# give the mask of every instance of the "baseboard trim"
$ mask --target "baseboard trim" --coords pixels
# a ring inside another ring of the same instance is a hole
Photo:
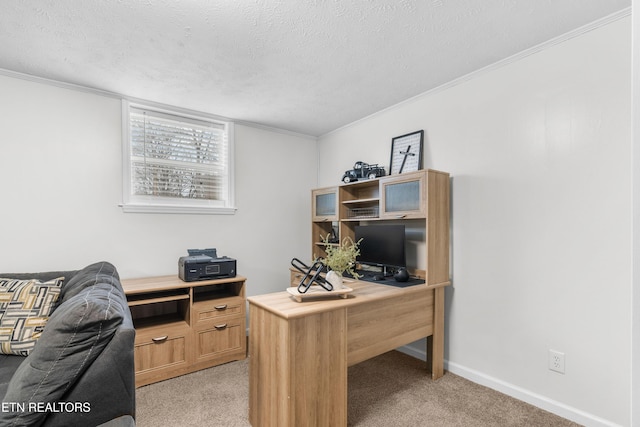
[[[445,370],[476,383],[500,392],[504,394],[530,404],[554,414],[585,426],[590,427],[621,427],[620,425],[572,407],[493,377],[453,362],[444,361]],[[426,361],[426,351],[417,349],[410,346],[404,346],[397,349],[398,351],[421,360]]]

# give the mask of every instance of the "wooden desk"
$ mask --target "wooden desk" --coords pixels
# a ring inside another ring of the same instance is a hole
[[[250,327],[249,347],[250,371],[249,422],[255,427],[343,426],[347,426],[347,368],[358,363],[424,337],[428,337],[427,364],[433,379],[443,376],[444,322],[444,289],[450,282],[433,285],[418,285],[402,288],[359,281],[344,283],[355,290],[345,299],[326,299],[299,303],[294,301],[286,291],[248,298]]]

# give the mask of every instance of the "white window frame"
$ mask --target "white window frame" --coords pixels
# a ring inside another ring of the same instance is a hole
[[[131,101],[123,98],[122,102],[123,164],[123,202],[121,206],[125,213],[172,213],[203,214],[232,214],[236,212],[234,193],[234,127],[233,122],[223,120],[202,114],[198,114],[180,109],[150,103]],[[143,196],[132,194],[132,180],[130,118],[130,107],[171,115],[180,118],[211,122],[224,126],[227,139],[227,189],[225,201],[217,201],[182,198],[168,198],[157,196]]]

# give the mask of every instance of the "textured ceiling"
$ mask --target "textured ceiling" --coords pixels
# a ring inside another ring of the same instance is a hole
[[[631,6],[631,0],[279,0],[29,0],[1,0],[0,5],[0,68],[144,99],[314,136],[321,135],[450,81]]]

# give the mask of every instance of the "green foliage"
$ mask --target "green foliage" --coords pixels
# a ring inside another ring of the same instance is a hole
[[[341,275],[346,271],[349,274],[356,279],[360,277],[354,270],[356,263],[356,257],[360,254],[359,245],[362,239],[355,243],[351,238],[347,237],[339,244],[331,244],[328,242],[329,238],[329,234],[325,237],[321,237],[323,242],[326,246],[326,250],[327,256],[324,258],[319,258],[321,262],[330,269]]]

